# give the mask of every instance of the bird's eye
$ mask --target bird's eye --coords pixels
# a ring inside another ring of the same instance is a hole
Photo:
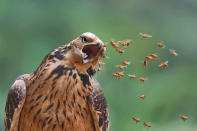
[[[82,42],[84,43],[88,42],[87,38],[86,37],[82,37]]]

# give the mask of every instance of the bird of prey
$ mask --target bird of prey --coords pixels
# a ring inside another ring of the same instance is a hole
[[[38,68],[32,73],[19,76],[11,87],[7,99],[5,110],[5,127],[6,131],[41,131],[39,130],[48,131],[109,131],[109,115],[106,101],[99,83],[97,81],[93,76],[96,72],[96,66],[99,58],[104,56],[106,48],[101,40],[97,36],[89,32],[87,32],[82,34],[68,44],[60,47],[50,52],[43,60]]]

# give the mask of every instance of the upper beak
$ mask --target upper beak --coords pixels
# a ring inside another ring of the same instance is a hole
[[[99,43],[101,42],[97,43],[97,45],[99,48],[98,55],[101,55],[99,56],[104,58],[105,56],[106,45],[103,43]]]
[[[96,44],[99,48],[99,49],[103,48],[104,52],[106,47],[106,46],[103,42],[99,42]]]
[[[102,46],[102,44],[101,43],[97,43],[97,45],[100,49]]]

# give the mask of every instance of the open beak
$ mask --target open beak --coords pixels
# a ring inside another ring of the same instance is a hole
[[[102,57],[102,55],[104,55],[105,48],[103,43],[101,42],[99,42],[95,44],[88,44],[83,46],[82,51],[83,64],[84,64],[90,61],[94,60],[94,58]]]

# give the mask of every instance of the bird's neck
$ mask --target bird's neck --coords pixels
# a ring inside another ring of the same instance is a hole
[[[70,46],[61,46],[63,47],[59,47],[59,48],[52,51],[44,58],[40,65],[33,74],[33,75],[37,77],[40,76],[45,77],[45,75],[48,76],[52,71],[58,67],[63,67],[71,69],[76,69],[77,71],[78,72],[82,74],[88,74],[89,76],[93,76],[96,72],[96,65],[97,61],[95,61],[91,63],[82,64],[82,58],[76,55],[75,54],[72,47]]]

